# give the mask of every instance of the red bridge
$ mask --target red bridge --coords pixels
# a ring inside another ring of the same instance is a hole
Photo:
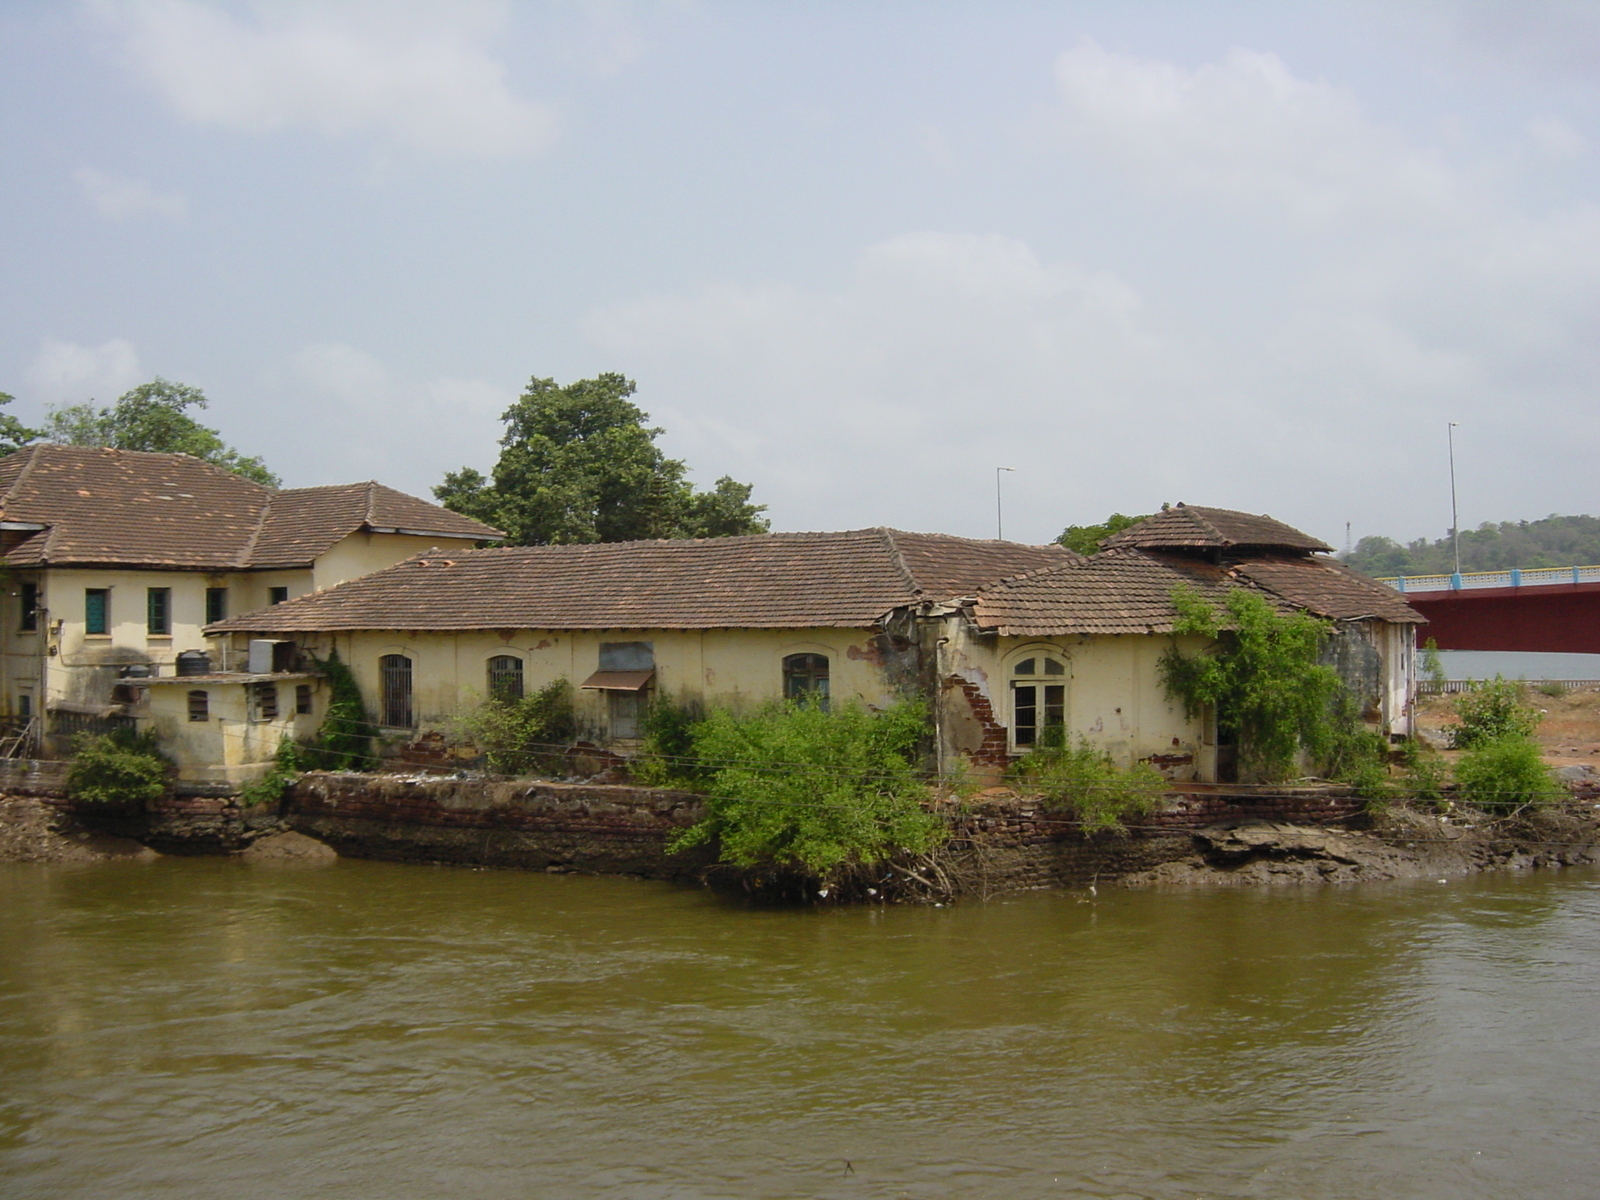
[[[1600,565],[1393,578],[1381,580],[1404,594],[1408,602],[1430,622],[1420,636],[1433,639],[1439,649],[1593,653],[1600,653]]]

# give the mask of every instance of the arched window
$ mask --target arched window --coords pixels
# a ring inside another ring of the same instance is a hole
[[[1020,660],[1011,667],[1011,733],[1013,746],[1022,751],[1039,745],[1059,744],[1065,735],[1066,680],[1067,668],[1063,660],[1041,652]]]
[[[412,702],[412,661],[405,655],[391,654],[380,657],[381,718],[384,726],[394,728],[408,728],[413,725]]]
[[[509,655],[499,655],[489,658],[487,666],[487,692],[492,699],[519,701],[524,696],[523,662],[520,657]]]
[[[786,656],[782,661],[783,683],[783,694],[786,699],[797,701],[815,700],[823,709],[827,707],[829,696],[829,660],[826,655],[815,653],[798,653]]]

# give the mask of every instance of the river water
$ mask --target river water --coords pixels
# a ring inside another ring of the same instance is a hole
[[[314,870],[171,858],[151,865],[0,866],[0,1196],[19,1198],[561,1198],[1318,1197],[1588,1197],[1600,1192],[1600,874],[1590,870],[1307,890],[1052,893],[946,908],[776,910],[655,883],[351,862]]]

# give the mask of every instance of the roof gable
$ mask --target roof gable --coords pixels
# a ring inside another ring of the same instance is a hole
[[[1306,534],[1268,516],[1207,507],[1179,504],[1164,510],[1106,539],[1100,548],[1181,549],[1210,548],[1227,550],[1237,547],[1273,548],[1327,553],[1332,548]]]

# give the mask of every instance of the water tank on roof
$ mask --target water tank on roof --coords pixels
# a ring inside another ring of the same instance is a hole
[[[179,677],[203,676],[211,673],[211,661],[208,653],[201,650],[188,650],[177,655],[176,672]]]

